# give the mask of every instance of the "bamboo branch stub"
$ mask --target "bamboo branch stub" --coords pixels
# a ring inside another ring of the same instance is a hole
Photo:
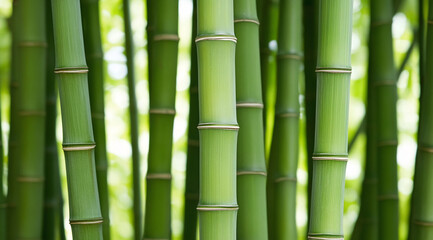
[[[153,40],[154,41],[179,41],[180,39],[178,35],[176,34],[157,34],[159,35],[154,35]]]
[[[213,36],[201,36],[196,38],[195,41],[197,43],[201,41],[207,41],[205,40],[212,41],[218,41],[216,40],[223,41],[231,41],[235,43],[237,42],[237,38],[233,36],[220,36],[217,35]]]
[[[241,108],[259,108],[263,109],[264,107],[265,106],[261,103],[252,103],[244,102],[242,103],[238,103],[237,102],[236,107]]]
[[[260,22],[258,20],[252,19],[236,19],[235,18],[234,23],[239,23],[244,22],[253,23],[259,25],[260,25]]]

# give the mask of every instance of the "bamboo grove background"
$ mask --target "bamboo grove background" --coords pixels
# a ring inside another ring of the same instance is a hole
[[[133,229],[132,202],[133,204],[131,159],[132,155],[130,143],[128,106],[129,102],[126,76],[127,72],[125,52],[125,40],[122,5],[121,0],[105,0],[100,2],[100,16],[102,47],[104,54],[105,106],[108,164],[109,169],[108,176],[110,209],[111,239],[132,239]],[[176,93],[176,115],[174,121],[172,168],[172,216],[171,220],[173,239],[181,239],[183,228],[183,218],[186,160],[190,76],[189,78],[192,14],[192,0],[179,0],[179,45]],[[397,154],[399,207],[400,213],[400,239],[405,239],[408,232],[409,205],[417,144],[419,80],[419,54],[418,47],[415,47],[399,77],[397,84],[398,96],[397,107],[398,129],[398,147]],[[349,141],[355,135],[363,120],[366,109],[365,101],[367,76],[369,22],[370,18],[369,3],[365,0],[353,0],[352,68],[349,119]],[[142,184],[147,170],[147,158],[149,141],[148,120],[149,105],[146,42],[145,35],[146,3],[140,0],[130,0],[132,32],[134,41],[136,89],[138,111],[141,166]],[[347,167],[344,206],[344,233],[348,240],[358,216],[366,144],[363,130],[349,153],[349,161]],[[0,0],[0,52],[1,116],[2,138],[6,154],[9,132],[9,88],[11,40],[8,23],[12,10],[11,0]],[[394,48],[394,64],[399,68],[412,44],[417,33],[418,12],[418,0],[402,0],[393,17],[392,33]],[[297,173],[298,180],[297,191],[297,217],[298,239],[305,239],[307,224],[307,162],[305,136],[305,86],[302,72],[299,84],[301,110],[299,163]],[[277,1],[269,1],[269,12],[275,16],[273,26],[267,34],[271,41],[268,46],[270,50],[270,63],[268,71],[270,89],[265,95],[266,107],[275,105],[275,75],[277,42],[276,25],[278,6]],[[72,239],[69,222],[66,180],[63,154],[59,154],[59,160],[65,205],[64,224],[68,239]],[[268,127],[266,134],[266,145],[269,150],[272,128]],[[59,117],[57,123],[57,139],[61,140],[61,122]],[[266,121],[272,122],[274,114],[270,107]],[[142,199],[145,200],[145,186],[141,186]],[[59,152],[62,153],[60,141],[58,141]],[[8,164],[4,164],[6,173]],[[5,174],[3,184],[8,177]]]

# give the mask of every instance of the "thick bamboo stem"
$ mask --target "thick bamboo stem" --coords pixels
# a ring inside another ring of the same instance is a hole
[[[350,85],[351,62],[350,64],[351,50],[352,6],[352,0],[321,0],[319,6],[318,37],[317,80],[316,123],[315,142],[313,158],[313,172],[310,215],[310,221],[308,239],[343,239],[343,215],[345,171],[348,158],[347,146],[348,140],[348,113]]]
[[[88,70],[86,65],[79,0],[52,0],[56,65],[55,73],[59,89],[63,128],[63,148],[65,155],[69,197],[70,222],[74,239],[87,240],[102,240],[102,218],[97,185],[94,153],[95,145],[93,134],[87,76]]]
[[[148,19],[148,39],[149,47],[148,51],[149,61],[149,95],[150,99],[149,120],[149,147],[146,195],[145,217],[144,226],[144,239],[171,239],[171,167],[173,126],[175,111],[176,82],[178,47],[178,1],[174,0],[148,0]]]

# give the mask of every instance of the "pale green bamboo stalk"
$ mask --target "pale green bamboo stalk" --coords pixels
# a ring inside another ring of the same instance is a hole
[[[52,0],[56,65],[55,73],[59,89],[63,128],[63,148],[65,155],[69,197],[70,222],[74,239],[87,240],[102,240],[102,220],[96,176],[94,152],[95,144],[93,136],[87,76],[88,70],[86,66],[79,0]]]
[[[149,47],[148,51],[149,61],[149,95],[150,99],[149,120],[149,145],[148,164],[145,213],[144,230],[144,239],[171,239],[171,165],[173,134],[173,126],[175,111],[176,79],[177,67],[178,43],[178,0],[148,0],[148,13],[151,12],[148,16],[148,39]]]
[[[236,193],[236,156],[238,127],[236,115],[235,68],[235,55],[236,39],[234,35],[233,10],[233,0],[198,0],[197,22],[198,26],[196,42],[198,55],[199,89],[199,123],[198,127],[200,138],[200,195],[198,208],[200,240],[236,240],[236,220],[238,207]]]
[[[7,211],[7,200],[5,192],[3,187],[4,161],[4,149],[2,133],[3,133],[1,123],[1,113],[0,115],[0,240],[6,240],[7,226],[7,221],[6,217]],[[1,112],[1,106],[0,108],[0,114]]]
[[[267,221],[266,196],[266,167],[264,137],[263,116],[263,106],[260,71],[259,28],[255,0],[234,0],[234,19],[235,33],[237,37],[236,58],[236,91],[237,113],[238,122],[241,129],[239,133],[237,155],[237,186],[238,200],[240,208],[238,215],[237,230],[237,239],[260,240],[268,240]]]
[[[343,215],[345,171],[348,158],[347,145],[347,139],[349,96],[350,92],[351,54],[352,0],[320,0],[319,5],[318,37],[317,80],[316,127],[314,152],[313,157],[313,173],[309,232],[308,239],[343,239]]]

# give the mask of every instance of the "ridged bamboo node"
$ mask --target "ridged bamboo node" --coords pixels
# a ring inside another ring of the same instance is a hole
[[[82,151],[94,149],[96,146],[96,144],[91,144],[87,145],[83,145],[77,146],[71,145],[67,146],[63,145],[63,150],[66,151]]]
[[[313,155],[312,160],[317,161],[341,161],[346,162],[348,161],[348,157],[329,156],[314,156]]]
[[[172,175],[168,173],[154,173],[152,174],[148,174],[146,175],[146,179],[157,179],[164,180],[164,179],[168,180],[172,179]]]
[[[103,113],[91,113],[91,117],[97,119],[105,119],[105,114]]]
[[[302,60],[303,58],[303,56],[297,53],[278,53],[277,56],[278,59],[287,59]]]
[[[390,21],[383,21],[371,22],[370,25],[372,27],[380,26],[389,24],[390,25],[392,24],[392,20]]]
[[[214,125],[206,124],[200,125],[200,123],[197,127],[198,130],[209,129],[213,129],[230,130],[239,130],[239,126],[235,125]]]
[[[375,82],[372,84],[375,86],[392,86],[396,85],[396,81],[394,80],[383,80],[385,81],[381,81]]]
[[[299,112],[287,112],[285,113],[276,113],[277,118],[278,117],[285,118],[297,118],[301,115],[300,114]]]
[[[163,40],[170,41],[179,41],[179,36],[176,34],[156,34],[158,35],[154,35],[153,40],[154,41],[165,41]]]
[[[263,171],[238,171],[237,174],[238,176],[245,175],[258,175],[267,176],[267,173]]]
[[[69,221],[71,225],[86,225],[99,224],[103,223],[103,219],[101,218],[97,218],[99,219],[82,220],[71,220]]]
[[[338,236],[340,237],[322,237],[310,236],[309,234],[308,239],[317,240],[344,240],[344,237]]]
[[[241,108],[259,108],[263,109],[264,107],[265,106],[261,103],[251,103],[245,102],[243,103],[238,103],[237,102],[236,107]]]
[[[46,114],[46,112],[44,111],[20,111],[19,114],[21,116],[45,116]]]
[[[43,48],[47,47],[47,43],[45,42],[31,41],[28,41],[24,42],[20,42],[18,45],[21,47],[45,47]]]
[[[194,146],[198,147],[199,145],[199,140],[189,139],[188,141],[188,145],[193,146]]]
[[[38,177],[18,177],[17,180],[19,182],[37,183],[44,182],[44,178]]]
[[[167,238],[144,238],[141,240],[170,240]]]
[[[201,41],[207,41],[205,40],[212,41],[217,41],[215,40],[224,41],[231,41],[235,43],[237,42],[237,38],[233,36],[201,36],[196,38],[195,41],[197,43]]]
[[[173,109],[164,109],[160,108],[162,109],[151,109],[149,110],[149,114],[153,114],[170,115],[175,115],[176,113],[177,112]]]
[[[421,146],[420,147],[419,145],[418,150],[421,151],[428,153],[433,153],[433,147]]]
[[[414,224],[416,225],[429,227],[433,227],[433,222],[424,221],[418,220],[414,220]]]
[[[327,73],[344,74],[350,74],[352,73],[352,69],[338,68],[318,68],[314,71],[317,73]]]
[[[277,178],[273,181],[276,183],[287,181],[292,182],[297,182],[297,178],[295,177],[280,177],[278,178]]]
[[[82,67],[80,68],[55,68],[54,73],[57,74],[77,74],[88,73],[88,71],[89,71],[87,67]]]
[[[196,211],[236,211],[240,208],[236,205],[198,205],[196,209],[198,210]]]
[[[391,146],[396,146],[398,145],[398,141],[394,140],[388,140],[386,141],[378,141],[377,144],[378,147]]]
[[[260,22],[258,20],[252,19],[236,19],[235,18],[234,23],[239,23],[244,22],[253,23],[259,25],[260,25]]]
[[[388,195],[384,195],[378,196],[378,200],[380,201],[389,200],[398,200],[399,198],[397,194],[386,194]]]

